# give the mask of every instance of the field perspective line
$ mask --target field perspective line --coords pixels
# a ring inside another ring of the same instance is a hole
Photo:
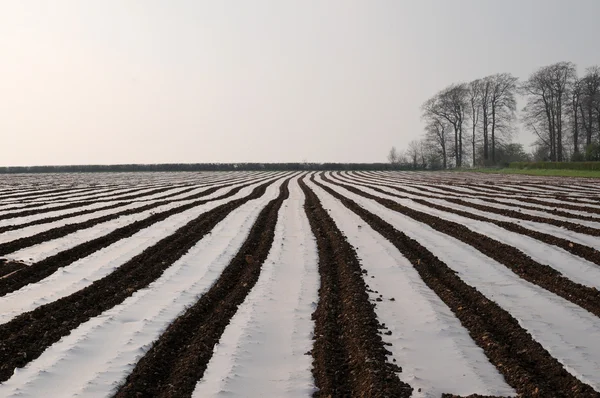
[[[584,397],[600,397],[599,393],[573,376],[519,325],[518,321],[508,313],[478,291],[461,280],[454,271],[419,243],[393,227],[385,221],[329,187],[312,179],[314,183],[339,200],[374,229],[388,239],[413,265],[423,280],[446,304],[458,318],[489,359],[503,375],[507,382],[520,394],[525,396]]]
[[[120,303],[136,291],[146,286],[159,277],[168,267],[185,253],[231,211],[252,199],[262,196],[267,188],[272,182],[267,182],[255,188],[250,195],[223,204],[201,215],[117,269],[109,275],[95,282],[90,286],[73,294],[23,314],[0,326],[0,381],[6,381],[13,373],[15,368],[23,366],[38,357],[45,349],[85,321]]]
[[[402,369],[386,360],[388,352],[378,332],[380,325],[377,320],[362,277],[362,269],[354,251],[323,207],[314,192],[301,180],[300,185],[306,197],[306,201],[304,206],[312,231],[316,238],[319,255],[319,269],[321,284],[319,291],[319,303],[313,315],[315,322],[315,340],[312,352],[313,358],[313,372],[318,390],[315,397],[370,396],[410,397],[413,388],[398,378],[397,373]]]
[[[463,225],[421,212],[402,205],[394,201],[369,194],[350,185],[334,182],[339,186],[343,187],[349,191],[373,200],[388,208],[408,216],[437,230],[464,242],[509,268],[515,273],[529,282],[534,283],[584,308],[597,316],[600,316],[600,291],[595,288],[586,286],[576,283],[565,277],[561,273],[549,266],[536,262],[512,246],[500,242],[482,234],[471,231]],[[326,182],[334,183],[326,177],[321,177]]]
[[[288,188],[289,178],[281,185],[278,197],[269,202],[260,213],[248,236],[236,255],[210,289],[200,297],[198,301],[173,322],[138,363],[116,395],[118,397],[136,397],[141,396],[164,397],[183,397],[191,395],[197,383],[201,378],[212,355],[214,347],[239,306],[257,281],[261,271],[261,267],[267,256],[272,244],[279,210],[289,194]]]

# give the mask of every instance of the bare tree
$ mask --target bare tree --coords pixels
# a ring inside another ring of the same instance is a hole
[[[488,166],[490,157],[489,154],[489,138],[490,116],[491,112],[490,107],[490,100],[493,84],[493,83],[490,77],[485,77],[482,81],[480,85],[480,93],[481,91],[480,100],[482,123],[483,149],[483,164]]]
[[[462,167],[463,147],[463,125],[467,116],[468,108],[468,90],[466,84],[453,84],[442,91],[424,103],[422,107],[423,115],[424,119],[439,118],[443,119],[452,126],[454,133],[454,154],[456,167]]]
[[[521,85],[521,90],[527,97],[527,104],[524,110],[527,125],[534,130],[544,143],[549,144],[550,160],[555,161],[563,161],[563,129],[565,108],[569,105],[569,99],[570,91],[576,78],[575,65],[569,62],[561,62],[541,68],[532,74],[528,80]]]
[[[575,155],[579,154],[579,133],[580,121],[578,116],[581,105],[582,91],[582,85],[583,81],[580,79],[574,81],[573,86],[571,93],[570,99],[571,99],[569,116],[572,128],[573,148],[573,154]]]
[[[483,88],[483,84],[482,80],[478,79],[473,81],[468,84],[468,92],[470,108],[470,112],[472,132],[471,140],[472,148],[472,166],[475,167],[476,152],[477,132],[477,126],[478,128],[480,114],[482,110],[482,102]]]
[[[516,108],[516,100],[515,96],[516,92],[518,79],[510,74],[504,73],[490,76],[491,84],[491,90],[489,98],[489,102],[491,114],[491,160],[495,165],[496,159],[496,144],[498,136],[498,132],[502,132],[508,135],[513,122],[515,118]]]
[[[431,141],[426,137],[422,141],[422,161],[423,169],[428,168],[433,170],[442,169],[444,166],[443,162],[442,155],[439,148],[435,143]]]
[[[420,155],[420,144],[418,140],[414,140],[410,142],[409,143],[406,152],[407,155],[414,169],[416,169],[418,164],[418,160]]]
[[[421,163],[421,167],[422,169],[426,169],[428,162],[427,160],[429,155],[429,149],[430,149],[426,140],[422,139],[418,141],[419,155]]]
[[[430,117],[427,122],[425,139],[431,146],[431,148],[436,148],[435,152],[437,152],[441,158],[442,164],[442,168],[446,170],[448,163],[448,145],[450,128],[445,120],[440,117]]]
[[[600,67],[594,66],[587,69],[585,75],[580,81],[581,98],[579,102],[579,108],[581,119],[581,124],[585,133],[586,147],[592,144],[595,135],[600,136]]]
[[[392,164],[397,164],[399,161],[399,155],[397,151],[395,146],[392,146],[392,147],[389,152],[387,158],[391,165]]]

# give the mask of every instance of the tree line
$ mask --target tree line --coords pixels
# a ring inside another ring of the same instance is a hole
[[[406,170],[413,169],[413,165],[406,163],[319,163],[300,162],[296,163],[184,163],[162,164],[131,164],[109,165],[72,165],[50,166],[22,166],[0,167],[0,174],[35,173],[64,173],[85,172],[89,173],[110,172],[162,172],[185,171],[189,172],[206,171],[290,171],[299,170],[322,171],[361,170],[367,171],[390,170]]]
[[[509,73],[494,74],[468,82],[450,84],[421,105],[421,115],[426,127],[422,139],[410,142],[407,148],[400,152],[393,148],[389,151],[388,160],[391,164],[407,162],[431,168],[440,168],[478,166],[494,166],[516,161],[600,161],[600,66],[588,67],[580,78],[577,74],[576,65],[570,62],[560,62],[537,69],[524,82]],[[521,144],[511,142],[517,122],[517,97],[522,95],[527,105],[521,110],[520,119],[524,128],[532,132],[536,138],[533,152],[527,153]]]

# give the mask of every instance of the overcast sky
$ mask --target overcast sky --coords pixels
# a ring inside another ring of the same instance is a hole
[[[0,165],[87,164],[193,162],[294,162],[298,161],[383,162],[391,145],[401,148],[422,134],[419,105],[446,85],[499,72],[509,72],[524,79],[538,67],[564,60],[575,62],[581,72],[590,65],[600,64],[600,0],[413,0],[213,0],[135,0],[0,0]],[[515,139],[529,144],[531,137],[522,131]]]

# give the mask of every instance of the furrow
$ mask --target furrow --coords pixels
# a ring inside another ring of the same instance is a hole
[[[280,207],[289,195],[288,179],[281,185],[278,197],[269,202],[262,210],[240,249],[209,290],[202,295],[195,304],[189,308],[171,324],[140,360],[121,388],[116,393],[117,397],[141,396],[164,397],[183,397],[191,395],[196,384],[201,378],[213,353],[214,347],[240,305],[257,281],[261,271],[261,267],[267,256],[273,242],[274,232]]]
[[[147,286],[162,275],[161,274],[186,253],[232,211],[250,200],[261,197],[272,182],[270,181],[255,188],[250,195],[223,204],[201,215],[117,269],[112,273],[89,286],[73,294],[37,308],[30,312],[20,315],[9,322],[0,326],[0,381],[5,381],[10,378],[16,368],[20,368],[40,356],[48,347],[61,339],[84,322],[121,303],[135,292]]]
[[[319,302],[313,316],[315,323],[315,342],[312,350],[313,362],[313,372],[318,390],[314,395],[318,397],[371,396],[410,397],[413,388],[400,380],[397,374],[401,369],[387,360],[388,352],[378,332],[379,325],[365,286],[359,261],[353,248],[346,240],[315,194],[304,182],[300,180],[300,185],[306,197],[304,208],[313,233],[316,237],[319,256],[319,270],[321,285],[319,289]]]
[[[423,196],[427,199],[420,199],[414,195],[409,196],[397,194],[377,187],[369,184],[363,184],[355,182],[356,185],[363,186],[386,195],[398,198],[409,200],[427,207],[454,214],[480,221],[490,223],[498,226],[506,230],[534,238],[544,243],[556,246],[572,254],[582,258],[595,264],[600,266],[600,251],[594,248],[553,235],[528,228],[518,224],[516,220],[512,222],[498,220],[455,208],[439,204],[444,201],[435,197]],[[381,185],[392,189],[394,188],[385,185]]]
[[[519,250],[512,246],[493,239],[483,234],[472,231],[465,226],[456,222],[446,220],[408,207],[389,199],[382,198],[365,192],[347,184],[332,181],[326,177],[322,177],[323,181],[338,185],[353,193],[375,201],[389,209],[393,210],[425,224],[436,230],[453,237],[469,245],[489,257],[504,265],[518,276],[584,308],[596,316],[600,316],[600,291],[594,287],[585,286],[568,279],[555,269],[547,265],[536,262]]]
[[[518,320],[475,288],[462,280],[463,274],[459,274],[438,258],[427,248],[358,203],[327,186],[313,180],[319,186],[339,200],[376,231],[387,238],[410,262],[425,283],[452,311],[474,340],[484,351],[488,358],[502,374],[507,382],[522,396],[576,397],[600,397],[599,393],[567,372],[561,363],[555,358],[521,326]]]
[[[49,348],[38,358],[22,369],[0,387],[0,396],[16,394],[22,397],[57,396],[97,397],[110,395],[132,370],[136,362],[169,325],[212,286],[230,260],[235,256],[261,211],[268,202],[277,197],[281,180],[268,187],[263,196],[249,201],[231,212],[185,254],[176,261],[158,278],[146,287],[139,290],[119,304],[82,324]],[[77,378],[71,377],[77,371]]]

